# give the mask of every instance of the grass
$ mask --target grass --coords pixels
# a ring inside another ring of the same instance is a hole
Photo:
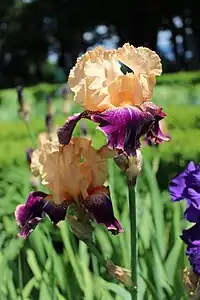
[[[18,229],[14,217],[14,211],[17,204],[24,203],[31,189],[30,180],[30,174],[25,162],[24,147],[31,147],[31,141],[24,126],[16,117],[17,105],[5,104],[5,98],[2,102],[2,110],[0,114],[3,118],[2,127],[2,141],[0,153],[0,178],[0,272],[1,279],[0,288],[0,300],[42,300],[46,299],[57,300],[132,300],[129,292],[100,265],[96,258],[90,252],[84,243],[80,241],[72,234],[66,221],[62,222],[58,226],[54,226],[47,218],[38,226],[26,242],[17,237]],[[183,213],[184,207],[179,204],[172,204],[167,191],[159,188],[156,176],[152,170],[152,163],[144,153],[144,168],[137,184],[137,212],[139,235],[138,243],[139,249],[139,281],[138,300],[171,300],[186,299],[182,279],[182,272],[187,263],[184,253],[184,246],[179,237],[183,227]],[[130,225],[128,203],[127,199],[128,191],[124,178],[117,166],[110,160],[108,165],[109,169],[109,183],[114,210],[124,229],[124,233],[117,236],[110,235],[103,226],[95,225],[95,240],[105,259],[110,259],[117,265],[130,269]],[[34,104],[31,126],[36,133],[43,130],[43,114],[45,110],[45,104],[41,102]],[[94,127],[88,126],[88,132],[92,135],[95,147],[99,147],[104,141],[103,135],[94,131]],[[22,153],[16,162],[11,156],[5,157],[7,147],[11,147],[12,151]],[[58,113],[56,123],[61,124],[66,117]],[[61,110],[62,98],[56,102],[57,110]],[[6,164],[2,162],[1,158],[8,159]],[[80,133],[80,128],[76,128],[76,134]],[[26,143],[20,144],[22,138]],[[70,109],[75,112],[76,107]]]

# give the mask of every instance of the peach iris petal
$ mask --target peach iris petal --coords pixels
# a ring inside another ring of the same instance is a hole
[[[82,148],[82,154],[84,158],[85,163],[92,166],[91,169],[91,183],[92,187],[97,187],[102,186],[105,182],[107,178],[107,161],[105,158],[107,154],[101,152],[101,149],[98,151],[94,149],[91,145],[91,141],[83,139],[82,138],[80,145]]]
[[[137,77],[142,89],[143,93],[143,98],[146,100],[151,99],[152,95],[152,91],[156,81],[155,77],[161,75],[162,71],[162,67],[160,59],[158,55],[153,51],[149,49],[144,47],[140,47],[136,48],[128,43],[126,43],[122,47],[118,49],[117,54],[118,52],[117,58],[132,70],[133,70],[136,77]]]
[[[58,142],[51,142],[49,141],[42,145],[41,149],[33,152],[31,168],[34,174],[39,174],[42,179],[42,183],[48,187],[52,194],[52,200],[57,203],[59,203],[70,198],[77,199],[80,195],[84,198],[88,196],[88,192],[87,191],[90,186],[94,187],[103,185],[107,176],[107,169],[106,160],[99,152],[92,148],[91,142],[86,139],[80,138],[75,138],[67,145],[61,148]]]
[[[77,59],[77,62],[73,69],[70,72],[68,83],[71,89],[75,94],[75,102],[81,105],[87,109],[93,111],[97,110],[100,111],[113,107],[109,97],[108,86],[119,76],[123,74],[120,69],[120,65],[116,58],[115,50],[106,50],[102,47],[97,47],[95,50],[89,51],[80,58]]]
[[[122,107],[132,105],[134,104],[137,105],[141,104],[143,99],[142,96],[142,90],[140,85],[137,79],[133,73],[128,73],[125,75],[123,75],[117,78],[108,88],[110,96],[110,101],[114,107]]]
[[[82,57],[77,59],[77,63],[70,72],[68,83],[70,88],[75,94],[74,98],[75,102],[83,106],[86,110],[102,112],[108,109],[132,105],[140,105],[145,101],[151,99],[153,88],[156,82],[156,76],[161,74],[162,68],[159,56],[153,51],[147,48],[140,47],[136,48],[127,43],[123,47],[116,50],[106,50],[102,47],[98,47],[91,51],[86,52]],[[130,68],[134,73],[122,74],[120,63],[121,62]]]

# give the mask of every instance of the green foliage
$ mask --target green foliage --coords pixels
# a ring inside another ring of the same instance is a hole
[[[1,142],[0,153],[0,272],[1,279],[0,292],[0,299],[4,300],[16,299],[31,300],[40,299],[77,300],[81,299],[90,300],[130,300],[130,293],[103,268],[83,243],[78,241],[69,229],[67,222],[63,222],[58,226],[52,225],[48,219],[44,220],[35,230],[26,242],[17,237],[18,228],[14,218],[15,207],[19,204],[24,203],[31,189],[30,180],[30,174],[25,159],[25,149],[32,146],[32,141],[25,125],[18,117],[16,95],[12,90],[0,91],[1,102],[0,107],[0,138]],[[143,150],[144,156],[144,167],[142,175],[138,178],[137,191],[139,230],[139,295],[138,300],[145,300],[186,299],[182,281],[182,272],[187,263],[184,253],[184,246],[179,237],[184,226],[183,215],[184,206],[172,204],[166,191],[168,180],[183,167],[190,160],[199,161],[200,115],[200,106],[174,104],[179,89],[170,105],[166,102],[162,101],[164,109],[169,115],[166,119],[172,139],[170,143],[161,144],[158,148],[145,146]],[[109,160],[109,183],[115,216],[119,218],[125,232],[117,236],[110,235],[103,226],[95,225],[95,239],[105,258],[110,259],[116,264],[130,269],[130,237],[127,195],[127,188],[123,175],[113,162]],[[62,112],[63,99],[55,91],[56,86],[42,85],[25,89],[24,95],[26,100],[32,104],[30,127],[35,136],[40,132],[44,131],[44,115],[46,111],[46,103],[44,99],[48,93],[53,95],[56,114],[54,124],[62,125],[66,117]],[[95,130],[95,126],[92,122],[83,120],[88,129],[88,134],[92,136],[94,146],[98,147],[105,143],[105,138],[100,131]],[[163,98],[161,91],[157,89],[154,97],[156,102]],[[72,104],[70,114],[81,109]],[[80,135],[81,121],[76,128],[75,134]],[[157,88],[167,88],[165,85]],[[172,93],[169,87],[168,93]]]
[[[196,162],[200,161],[199,141],[200,139],[200,106],[184,105],[164,105],[164,111],[166,111],[168,115],[166,118],[167,123],[171,137],[171,142],[161,144],[158,149],[145,146],[143,152],[146,153],[147,157],[153,161],[155,159],[159,159],[159,167],[157,177],[159,184],[162,189],[167,188],[168,181],[187,164],[190,160],[194,160]],[[0,138],[1,142],[0,161],[1,161],[0,170],[14,165],[25,165],[25,149],[32,147],[31,139],[25,125],[22,121],[18,120],[19,121],[13,121],[0,123]],[[40,110],[44,111],[45,105],[44,103],[39,103],[35,108],[34,114],[38,114],[38,118],[31,121],[30,126],[36,135],[45,130],[44,123],[44,119],[40,114]],[[89,134],[94,137],[95,136],[94,147],[99,147],[104,143],[105,139],[102,133],[95,130],[95,126],[91,121],[82,121],[86,124]],[[60,102],[56,102],[58,114],[55,120],[55,124],[61,124],[64,122],[65,118],[64,114],[59,113],[59,108]],[[78,124],[75,132],[78,136],[80,133],[80,124]]]
[[[14,219],[13,212],[17,204],[25,201],[30,188],[28,170],[13,168],[4,172],[4,181],[0,181],[5,187],[1,193],[0,212],[0,220],[1,230],[0,234],[2,283],[0,287],[1,299],[20,299],[22,293],[23,299],[69,299],[73,300],[86,299],[121,299],[128,300],[130,296],[123,286],[102,268],[96,258],[92,256],[83,242],[78,242],[71,232],[66,222],[62,222],[59,227],[53,226],[48,219],[41,223],[26,242],[16,237],[18,229]],[[183,249],[183,244],[178,236],[181,231],[181,220],[183,213],[182,206],[170,204],[169,195],[164,192],[160,192],[149,162],[145,160],[143,174],[138,183],[137,190],[139,229],[139,288],[139,300],[152,299],[184,299],[184,292],[181,277],[181,273],[185,265]],[[116,264],[130,269],[129,257],[130,253],[130,238],[127,196],[127,188],[123,176],[111,160],[109,166],[109,182],[113,204],[116,216],[120,219],[125,232],[118,236],[113,236],[107,232],[103,226],[97,225],[95,231],[95,239],[105,258],[110,259]],[[144,181],[148,191],[143,193],[142,188]]]
[[[200,83],[200,72],[198,71],[192,71],[188,72],[178,72],[170,74],[164,74],[160,77],[158,77],[158,84],[167,85],[184,85]]]

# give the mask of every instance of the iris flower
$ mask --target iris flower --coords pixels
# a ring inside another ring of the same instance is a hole
[[[173,201],[179,201],[183,199],[187,200],[187,208],[185,212],[185,217],[188,221],[193,222],[195,223],[200,222],[200,164],[196,165],[191,161],[183,172],[174,177],[171,181],[170,186],[169,184],[169,189],[172,200]]]
[[[62,146],[57,142],[48,141],[42,144],[41,149],[33,151],[31,163],[31,168],[34,175],[41,176],[42,183],[50,192],[49,194],[39,191],[31,192],[25,204],[19,205],[16,209],[15,213],[16,219],[21,229],[20,236],[26,239],[46,214],[55,224],[65,219],[68,208],[71,204],[75,205],[77,210],[81,208],[89,217],[89,219],[94,219],[96,222],[104,224],[112,233],[118,233],[123,231],[118,221],[114,216],[111,200],[109,196],[109,188],[103,185],[107,178],[107,158],[111,155],[107,148],[103,147],[96,151],[91,145],[91,141],[81,138],[73,138],[68,145]]]
[[[156,76],[161,74],[162,68],[159,56],[153,51],[147,48],[140,47],[136,48],[126,43],[123,47],[116,50],[106,50],[102,47],[98,47],[91,51],[86,52],[83,56],[77,59],[77,62],[70,72],[68,82],[71,91],[74,92],[74,100],[84,108],[84,112],[75,115],[69,118],[64,126],[58,130],[58,136],[61,144],[68,144],[71,138],[73,130],[77,122],[82,118],[87,118],[99,124],[99,129],[106,135],[107,139],[108,147],[130,155],[135,155],[137,150],[140,146],[140,137],[144,135],[153,139],[158,143],[170,139],[162,133],[159,126],[159,122],[166,115],[161,108],[149,101],[152,97],[153,88],[156,82]],[[124,74],[121,70],[121,64],[125,65],[132,71]]]
[[[185,213],[185,218],[189,221],[196,224],[189,229],[183,230],[181,237],[187,246],[186,255],[189,256],[189,260],[195,274],[200,275],[200,164],[195,165],[194,162],[191,161],[183,172],[174,177],[171,182],[169,186],[170,196],[171,194],[172,201],[179,201],[185,199],[187,203],[187,207]]]

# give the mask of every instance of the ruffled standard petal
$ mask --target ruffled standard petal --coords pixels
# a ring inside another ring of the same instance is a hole
[[[107,195],[103,193],[94,193],[86,198],[83,203],[85,208],[92,214],[97,223],[104,224],[108,230],[112,232],[113,234],[117,234],[123,232],[123,230],[119,222],[114,216],[114,214],[111,200],[108,195]]]
[[[179,201],[183,199],[184,197],[184,192],[187,186],[186,185],[186,179],[188,175],[191,171],[195,170],[195,166],[193,162],[191,161],[188,165],[186,169],[181,173],[174,177],[171,181],[169,185],[169,191],[173,202],[174,201]]]
[[[111,107],[108,90],[108,86],[119,76],[123,74],[120,69],[120,65],[117,59],[116,60],[115,50],[106,50],[102,47],[98,47],[93,50],[86,52],[84,55],[77,59],[77,62],[70,72],[68,82],[69,86],[74,93],[75,94],[74,99],[75,102],[81,105],[86,109],[93,111],[102,111]]]
[[[156,83],[156,77],[162,74],[162,68],[161,61],[158,55],[153,51],[149,49],[144,47],[140,47],[136,48],[128,43],[127,43],[117,50],[117,55],[118,59],[132,70],[133,70],[141,86],[144,101],[152,98],[152,94],[153,88]]]
[[[40,222],[45,215],[49,216],[52,222],[57,223],[60,221],[65,219],[66,211],[66,207],[63,205],[57,205],[47,200],[48,195],[42,192],[38,191],[36,192],[31,192],[25,204],[18,205],[15,211],[15,217],[18,224],[21,228],[21,232],[20,232],[19,236],[25,239],[26,239]]]
[[[189,256],[190,265],[192,266],[194,272],[198,275],[200,275],[200,224],[195,224],[194,226],[188,229],[183,231],[183,233],[181,237],[184,242],[185,242],[187,246],[186,255]]]

